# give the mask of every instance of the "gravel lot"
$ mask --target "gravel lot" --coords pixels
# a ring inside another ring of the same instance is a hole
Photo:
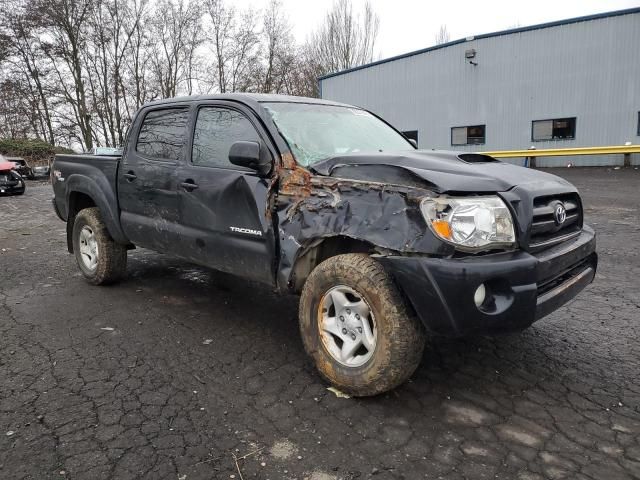
[[[298,334],[296,297],[276,297],[269,289],[144,250],[130,252],[128,279],[110,288],[86,285],[65,247],[64,226],[50,208],[51,186],[31,181],[24,197],[0,197],[0,478],[145,479],[193,480],[198,479],[434,479],[640,479],[640,170],[561,169],[554,171],[573,181],[583,193],[587,219],[597,230],[601,265],[595,282],[577,300],[518,335],[450,341],[433,339],[413,380],[392,393],[372,399],[341,399],[328,391],[305,356]]]

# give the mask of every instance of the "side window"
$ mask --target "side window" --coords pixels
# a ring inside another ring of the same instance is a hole
[[[141,126],[136,145],[136,151],[147,156],[161,159],[176,160],[179,158],[182,148],[186,141],[187,131],[187,125],[189,113],[187,108],[174,108],[170,109],[154,110],[147,113]]]
[[[193,165],[214,167],[233,168],[241,168],[230,163],[228,157],[229,151],[232,144],[237,141],[260,141],[260,137],[251,123],[242,113],[229,109],[217,107],[204,107],[199,110],[194,133],[192,160]]]

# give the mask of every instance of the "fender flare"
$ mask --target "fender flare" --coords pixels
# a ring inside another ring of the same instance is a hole
[[[67,178],[66,205],[67,203],[67,223],[69,223],[69,216],[70,198],[73,193],[81,193],[86,195],[92,199],[96,206],[100,211],[108,231],[111,236],[117,243],[126,244],[130,243],[123,231],[119,220],[118,201],[111,185],[107,182],[93,179],[84,175],[77,174],[73,174]]]

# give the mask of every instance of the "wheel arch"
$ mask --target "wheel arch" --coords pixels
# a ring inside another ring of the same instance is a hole
[[[289,289],[295,293],[300,293],[307,278],[314,268],[322,262],[327,259],[338,255],[352,253],[376,253],[376,249],[375,245],[369,242],[362,240],[340,235],[335,236],[321,237],[309,242],[306,248],[300,250],[300,253],[296,256],[288,283]]]
[[[72,175],[67,182],[67,226],[66,230],[67,236],[67,247],[69,252],[73,254],[73,244],[72,240],[73,226],[76,216],[82,209],[96,207],[98,208],[109,233],[114,240],[119,243],[125,244],[129,243],[120,226],[117,208],[117,200],[115,193],[111,193],[108,198],[100,187],[90,179],[86,177],[77,177]]]

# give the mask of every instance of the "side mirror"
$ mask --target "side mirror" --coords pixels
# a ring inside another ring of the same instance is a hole
[[[233,143],[229,151],[229,160],[232,164],[247,168],[254,170],[263,175],[269,174],[271,167],[271,159],[269,153],[261,147],[260,143],[249,141],[238,141]]]
[[[418,148],[418,144],[416,140],[411,138],[406,139],[417,149]]]

